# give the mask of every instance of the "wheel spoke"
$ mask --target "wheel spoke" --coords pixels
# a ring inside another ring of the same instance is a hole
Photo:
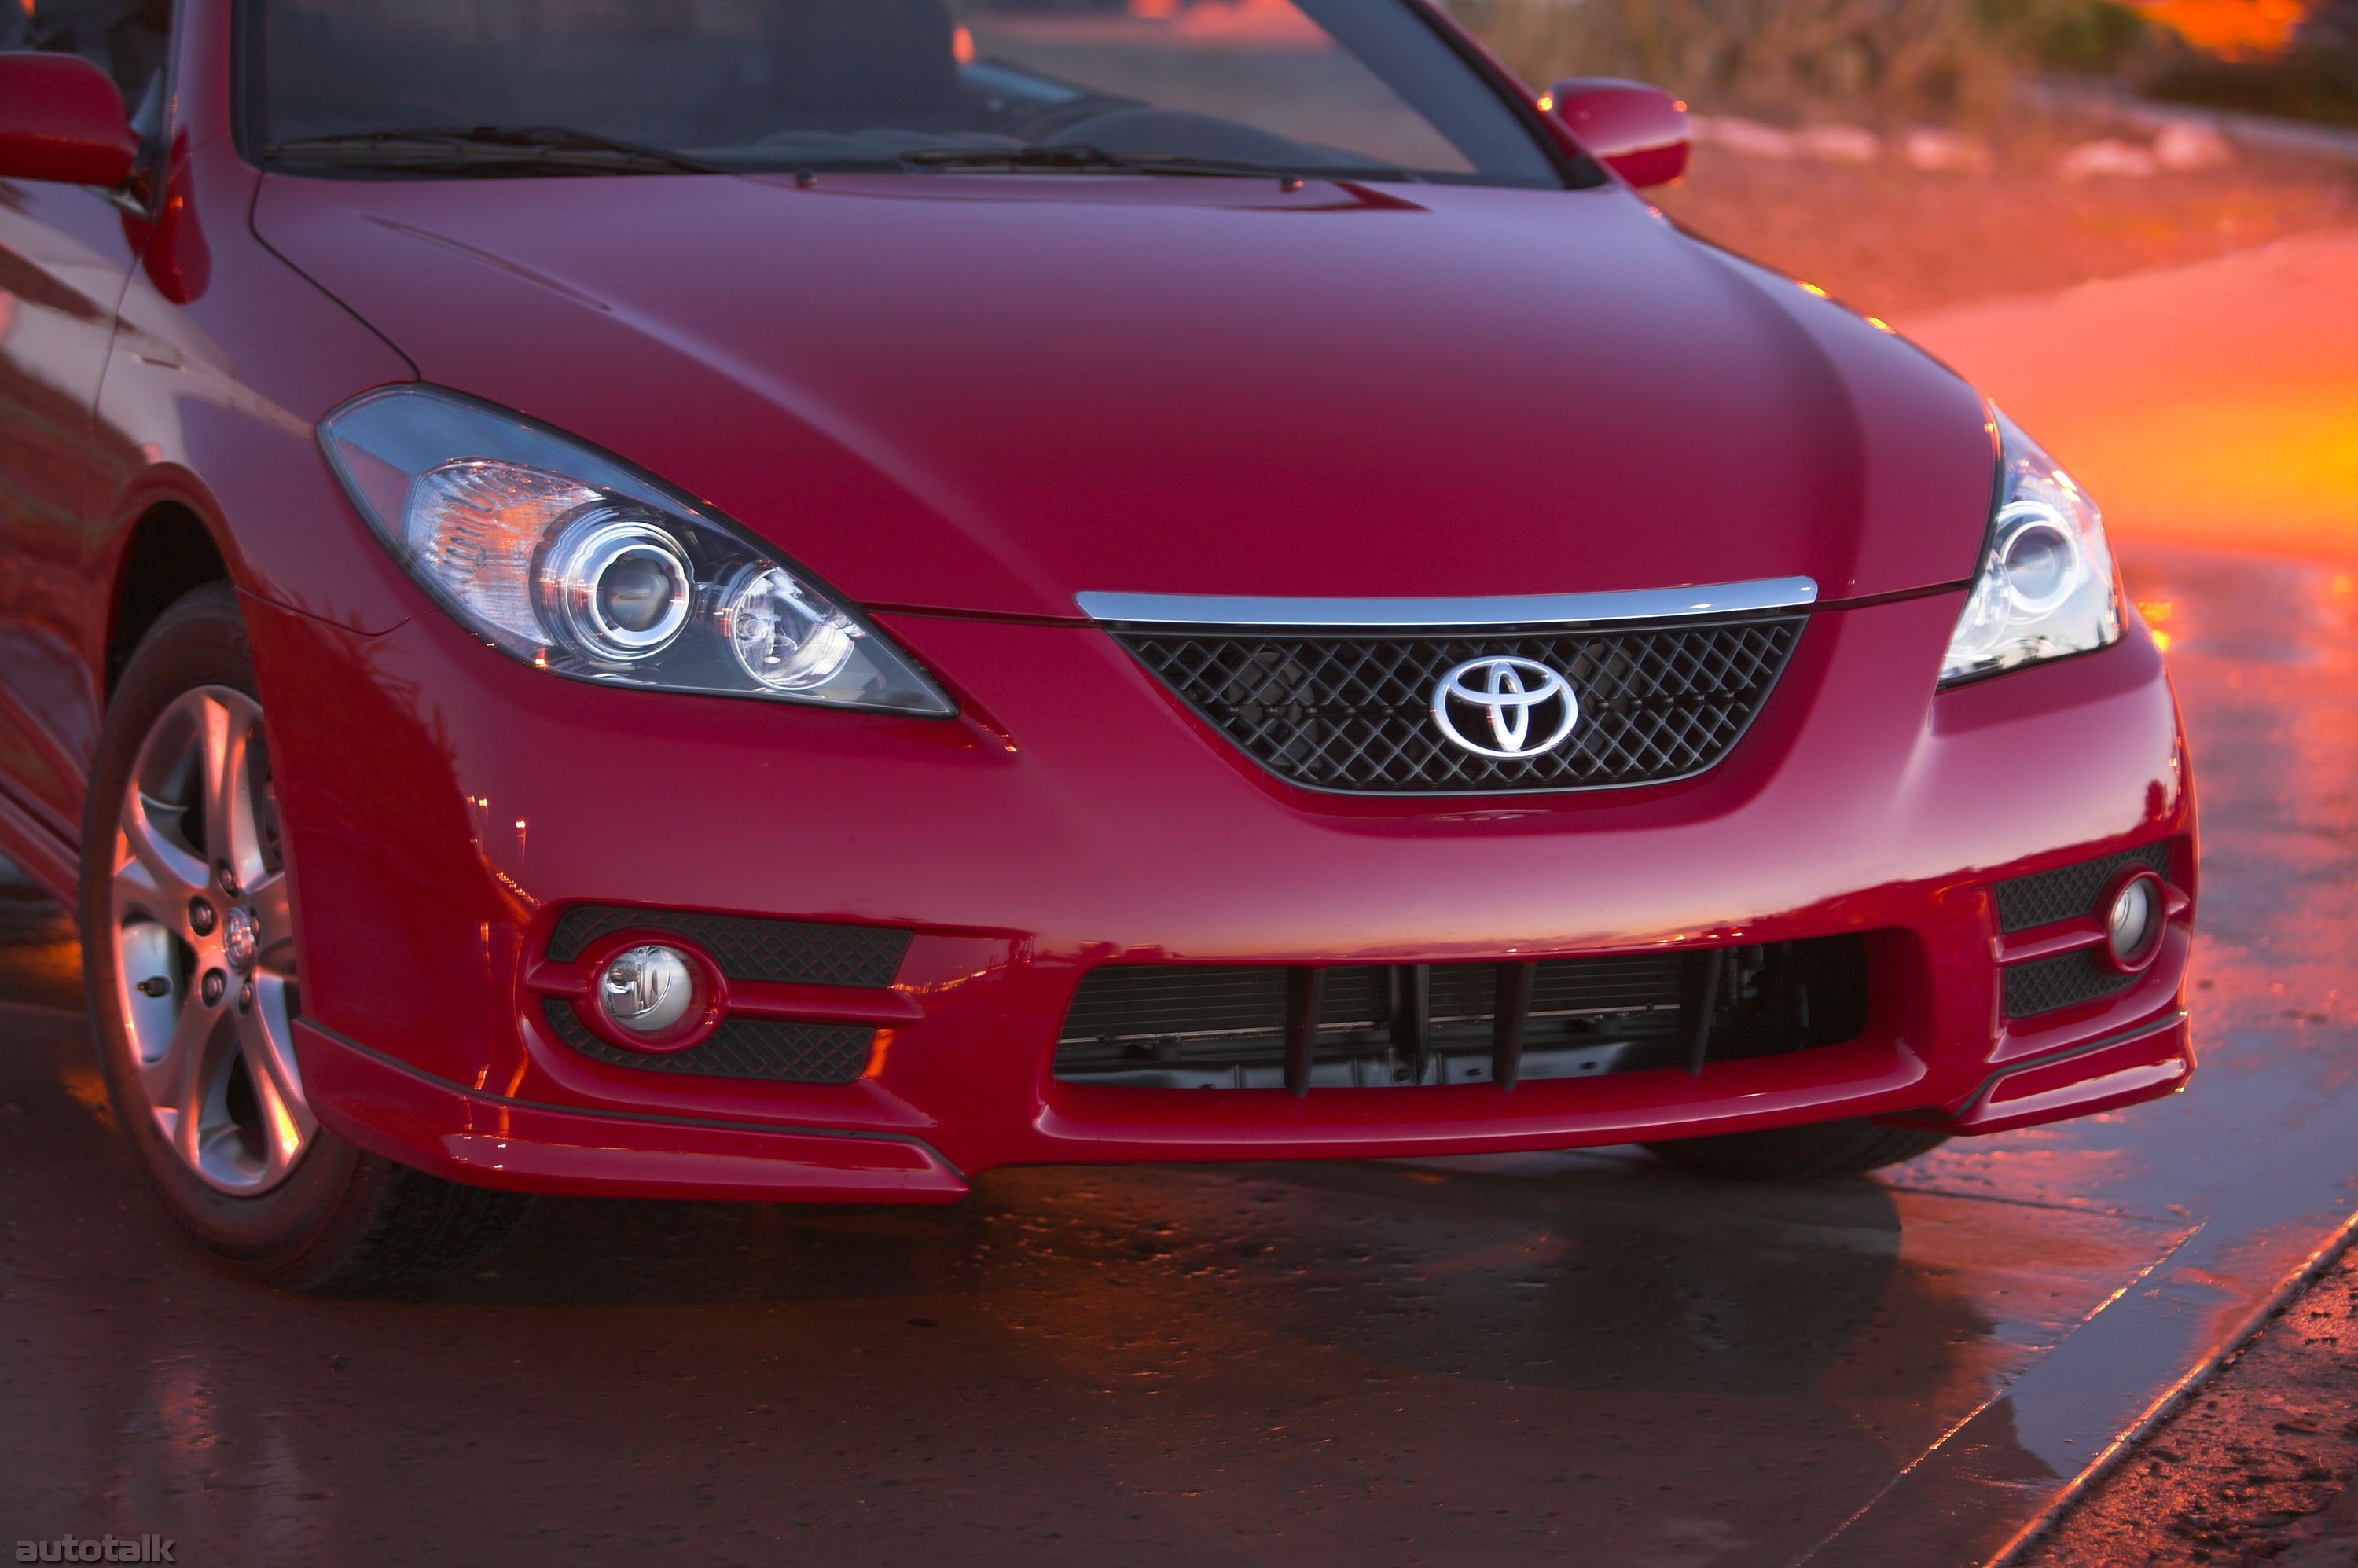
[[[284,980],[265,975],[256,977],[254,1004],[238,1020],[238,1038],[257,1102],[268,1179],[275,1182],[300,1155],[318,1126],[304,1098],[296,1063]]]
[[[287,874],[282,871],[267,873],[247,890],[245,903],[258,925],[258,949],[266,967],[285,973],[293,971],[292,940],[294,929]]]
[[[185,1003],[164,1054],[157,1061],[141,1065],[141,1076],[159,1125],[184,1158],[193,1164],[200,1154],[201,1111],[207,1087],[206,1058],[218,1021],[218,1012],[191,997]]]
[[[150,803],[135,788],[128,793],[121,822],[121,838],[114,881],[117,920],[131,913],[144,914],[187,937],[189,900],[204,890],[206,869],[158,830],[150,811]]]
[[[233,721],[229,708],[210,691],[200,697],[200,782],[204,841],[202,848],[210,868],[226,860],[229,850],[230,774]]]
[[[247,755],[260,718],[257,708],[240,694],[217,688],[207,691],[204,699],[203,778],[206,856],[212,870],[226,865],[241,883],[259,879],[264,873]]]
[[[225,778],[225,791],[229,804],[227,856],[242,885],[250,888],[273,873],[264,852],[264,821],[267,805],[257,797],[256,768],[267,771],[267,754],[260,711],[252,702],[240,697],[230,706],[234,727],[233,744]]]

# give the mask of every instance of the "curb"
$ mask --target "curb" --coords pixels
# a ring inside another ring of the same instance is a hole
[[[2122,1433],[2036,1516],[1983,1564],[1983,1568],[2013,1568],[2050,1532],[2073,1508],[2102,1484],[2139,1444],[2212,1379],[2277,1317],[2358,1241],[2358,1214],[2353,1214],[2211,1355],[2157,1399],[2136,1421]]]

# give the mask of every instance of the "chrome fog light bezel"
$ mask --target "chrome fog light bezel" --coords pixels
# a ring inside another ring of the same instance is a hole
[[[638,929],[612,933],[582,952],[569,968],[578,978],[567,989],[574,990],[576,1013],[600,1041],[637,1054],[667,1055],[692,1049],[709,1039],[728,1013],[729,986],[715,960],[694,941],[663,929]],[[611,972],[628,956],[654,948],[675,957],[687,972],[688,989],[684,1004],[673,1009],[655,1029],[640,1028],[617,1012],[609,1000],[608,988]]]
[[[2130,867],[2110,882],[2097,905],[2097,917],[2104,937],[2095,949],[2100,962],[2115,972],[2125,975],[2140,974],[2153,967],[2163,946],[2170,919],[2168,888],[2162,878],[2147,867]],[[2125,950],[2119,943],[2121,910],[2134,897],[2142,897],[2145,907],[2141,931],[2135,943]]]

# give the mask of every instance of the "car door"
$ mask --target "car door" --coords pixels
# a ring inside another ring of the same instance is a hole
[[[65,847],[79,838],[82,787],[94,741],[99,694],[86,655],[89,594],[81,581],[89,508],[95,501],[91,422],[122,295],[135,257],[119,210],[103,190],[29,181],[0,180],[0,794]],[[41,5],[27,18],[16,0],[4,0],[17,36],[1,43],[82,52],[144,98],[163,59],[163,35],[152,3]]]

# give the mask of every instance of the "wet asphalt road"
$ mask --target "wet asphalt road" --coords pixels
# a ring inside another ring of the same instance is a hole
[[[13,1003],[0,1010],[0,1539],[162,1532],[186,1563],[610,1560],[895,1563],[1277,1563],[1946,1564],[1986,1561],[2115,1439],[2235,1336],[2358,1209],[2358,591],[2316,565],[2149,550],[2131,555],[2132,589],[2163,630],[2192,728],[2207,854],[2195,999],[2203,1070],[2183,1097],[2098,1119],[1960,1143],[1876,1180],[1775,1189],[1725,1185],[1671,1172],[1633,1151],[1402,1163],[1000,1172],[960,1208],[902,1213],[549,1201],[486,1270],[402,1302],[313,1301],[261,1292],[207,1265],[160,1218],[107,1128],[71,993],[71,949],[21,941],[0,954]]]

